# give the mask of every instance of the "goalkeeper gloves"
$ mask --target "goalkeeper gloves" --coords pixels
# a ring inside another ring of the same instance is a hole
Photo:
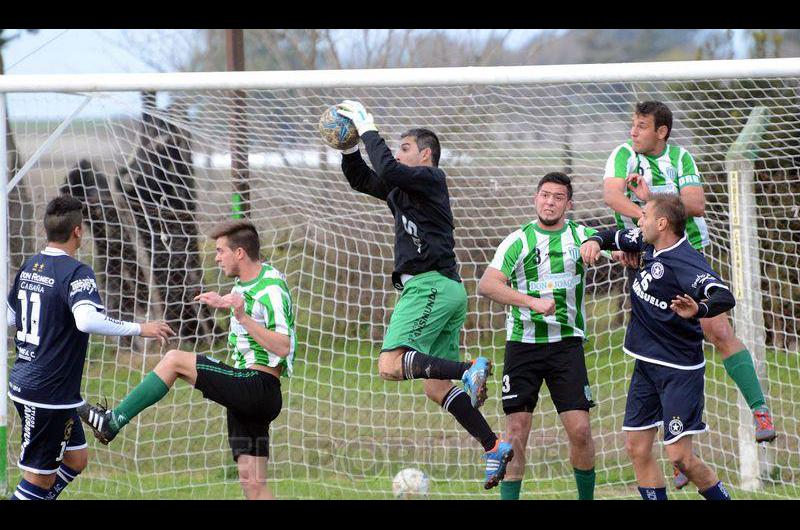
[[[377,131],[372,114],[367,112],[363,105],[359,101],[346,100],[337,106],[337,112],[341,115],[346,117],[352,120],[360,136],[369,131]]]

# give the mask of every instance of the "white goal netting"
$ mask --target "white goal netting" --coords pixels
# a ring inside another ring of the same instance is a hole
[[[238,208],[233,192],[249,187],[248,217],[260,228],[263,258],[286,274],[295,304],[298,337],[294,377],[283,380],[284,408],[271,430],[270,486],[283,498],[390,498],[392,477],[401,469],[414,466],[429,474],[433,498],[496,497],[482,490],[482,449],[442,409],[424,397],[421,382],[387,383],[377,375],[376,356],[397,295],[390,281],[393,259],[392,217],[385,204],[351,190],[339,167],[340,155],[321,143],[316,124],[325,107],[345,99],[358,99],[373,113],[379,130],[394,150],[402,131],[423,125],[440,136],[456,228],[456,250],[470,303],[462,343],[465,356],[487,355],[496,365],[484,414],[496,431],[504,428],[499,389],[505,336],[504,308],[476,296],[476,285],[502,238],[535,216],[532,199],[537,180],[548,171],[565,171],[574,179],[575,221],[610,228],[614,220],[601,195],[603,168],[612,148],[627,139],[634,101],[658,99],[672,107],[675,121],[670,141],[690,150],[704,178],[710,263],[728,281],[731,277],[730,197],[724,160],[756,107],[767,107],[767,128],[758,138],[754,157],[757,242],[765,338],[758,346],[757,366],[780,435],[772,445],[753,449],[759,462],[759,489],[742,490],[739,393],[711,345],[707,345],[705,417],[711,432],[696,437],[697,450],[738,497],[797,498],[800,494],[800,361],[798,347],[800,314],[800,68],[795,78],[742,77],[708,80],[461,84],[442,86],[390,86],[188,91],[59,93],[10,93],[7,97],[13,143],[11,178],[43,145],[47,146],[9,196],[10,278],[25,256],[45,246],[41,222],[46,202],[65,189],[88,204],[88,235],[78,258],[94,266],[109,315],[126,320],[167,318],[181,338],[168,346],[225,357],[227,317],[190,303],[200,290],[228,290],[233,284],[215,267],[212,242],[204,234]],[[227,443],[224,410],[179,380],[164,400],[140,414],[108,448],[90,440],[91,463],[63,498],[237,498],[242,495]],[[591,413],[596,450],[597,498],[635,497],[637,492],[621,429],[627,386],[634,362],[621,352],[625,321],[622,267],[604,262],[588,272],[586,360],[596,406]],[[84,398],[117,404],[166,352],[156,342],[93,336],[84,375]],[[524,498],[576,498],[566,438],[544,385],[529,440]],[[8,466],[14,482],[19,448],[19,419],[9,403]],[[89,102],[58,137],[47,144],[48,135],[87,97]],[[671,492],[672,496],[696,498],[696,492]]]

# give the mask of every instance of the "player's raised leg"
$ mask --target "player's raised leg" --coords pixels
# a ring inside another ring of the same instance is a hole
[[[755,368],[751,355],[744,344],[736,337],[725,313],[708,319],[699,319],[706,339],[714,345],[721,355],[726,372],[736,384],[749,407],[753,413],[755,426],[755,437],[757,442],[771,442],[777,437],[772,416],[766,402]]]
[[[486,382],[491,373],[491,363],[485,357],[478,357],[473,363],[461,362],[459,350],[460,332],[466,317],[467,297],[463,283],[446,277],[435,270],[408,278],[394,310],[383,343],[378,363],[379,372],[382,378],[397,381],[405,379],[461,380],[473,406],[478,407],[486,400]]]
[[[105,406],[84,404],[78,408],[78,414],[82,420],[90,426],[98,440],[103,444],[107,444],[116,437],[120,430],[142,411],[160,401],[166,394],[177,378],[183,379],[193,386],[197,379],[196,354],[179,350],[170,350],[149,374],[112,410],[108,410]]]

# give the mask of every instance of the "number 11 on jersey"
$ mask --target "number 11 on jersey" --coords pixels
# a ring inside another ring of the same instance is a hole
[[[40,340],[39,335],[39,325],[41,305],[40,293],[31,291],[30,295],[31,315],[30,322],[31,326],[30,333],[28,333],[28,291],[23,290],[19,290],[18,295],[21,305],[21,326],[16,335],[17,339],[32,345],[39,345]]]

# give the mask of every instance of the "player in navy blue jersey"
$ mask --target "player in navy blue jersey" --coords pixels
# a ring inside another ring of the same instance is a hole
[[[17,358],[9,374],[8,396],[13,401],[21,419],[21,447],[18,465],[23,471],[23,478],[11,496],[14,500],[53,500],[86,467],[88,459],[87,443],[75,409],[84,402],[80,395],[80,385],[90,333],[115,336],[130,335],[158,338],[163,342],[174,334],[165,322],[131,323],[112,319],[103,314],[103,306],[92,269],[74,258],[82,239],[82,202],[70,196],[60,196],[47,203],[44,225],[48,243],[44,250],[26,259],[16,275],[7,299],[7,324],[17,329],[14,336]]]
[[[627,399],[623,428],[626,432],[626,447],[633,464],[640,493],[645,500],[666,499],[665,479],[652,450],[659,424],[663,426],[666,452],[673,464],[694,484],[706,499],[727,501],[729,495],[713,470],[692,452],[692,435],[708,430],[702,418],[704,403],[704,375],[703,334],[699,318],[710,318],[730,310],[736,304],[732,294],[700,253],[691,246],[685,235],[686,210],[679,196],[670,194],[654,194],[646,205],[638,222],[639,228],[599,232],[581,245],[581,255],[585,263],[594,264],[601,250],[618,250],[642,253],[640,266],[631,288],[632,315],[625,335],[624,352],[636,359]]]

